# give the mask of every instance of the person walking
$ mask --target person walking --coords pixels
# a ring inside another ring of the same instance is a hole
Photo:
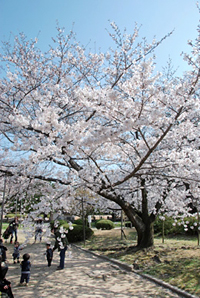
[[[53,234],[54,232],[55,240],[55,244],[53,250],[53,251],[57,248],[60,253],[60,263],[58,267],[57,266],[57,270],[61,270],[64,269],[65,255],[65,253],[67,249],[69,243],[66,234],[66,232],[62,226],[57,228],[54,227],[52,230]]]
[[[43,230],[42,225],[42,219],[38,219],[40,220],[37,220],[36,224],[35,233],[35,240],[34,244],[39,237],[39,239],[40,243],[42,239],[42,234]]]
[[[19,217],[15,217],[13,221],[10,222],[9,226],[11,233],[10,243],[12,244],[14,235],[15,235],[15,242],[17,242],[17,230],[19,225],[18,218]]]

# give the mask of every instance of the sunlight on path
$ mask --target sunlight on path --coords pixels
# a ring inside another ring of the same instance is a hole
[[[67,250],[66,255],[65,269],[60,271],[56,271],[56,268],[59,262],[59,255],[57,251],[54,252],[54,258],[51,268],[47,267],[47,262],[44,254],[45,250],[45,243],[29,244],[21,253],[21,256],[27,252],[31,255],[31,261],[32,265],[30,283],[28,287],[21,287],[17,286],[20,278],[20,269],[19,264],[12,264],[12,255],[13,245],[7,244],[8,250],[7,256],[10,263],[7,275],[7,279],[12,282],[13,295],[17,298],[29,298],[56,297],[63,298],[67,297],[72,298],[91,298],[89,297],[98,298],[104,297],[107,298],[116,297],[121,298],[130,297],[134,298],[135,297],[147,298],[152,297],[179,297],[178,295],[174,294],[167,290],[151,282],[146,280],[135,274],[121,270],[115,265],[102,259],[90,254],[74,248],[71,249],[72,255],[72,259]]]

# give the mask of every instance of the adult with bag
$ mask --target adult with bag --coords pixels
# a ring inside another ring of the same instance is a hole
[[[10,243],[12,243],[12,241],[15,234],[15,243],[17,240],[17,230],[19,225],[18,218],[19,217],[15,217],[13,221],[10,222],[9,226],[11,233]]]
[[[68,247],[69,242],[68,241],[66,234],[66,232],[62,226],[58,227],[53,226],[55,227],[52,229],[52,233],[54,233],[55,239],[55,244],[53,250],[53,251],[57,248],[60,253],[60,263],[58,267],[57,266],[57,270],[60,270],[64,269],[65,253]]]

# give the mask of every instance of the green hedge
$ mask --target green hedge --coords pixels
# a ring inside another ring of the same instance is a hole
[[[98,220],[95,224],[96,228],[99,229],[105,230],[109,230],[114,228],[114,223],[112,221],[108,220],[100,219],[102,220]]]
[[[164,235],[172,234],[174,230],[174,225],[173,227],[174,219],[171,217],[165,217],[164,224]],[[158,234],[162,234],[163,224],[163,220],[162,220],[158,217],[154,223],[154,233]]]
[[[75,224],[72,225],[73,229],[71,230],[69,229],[69,225],[66,221],[62,220],[59,220],[59,226],[63,226],[66,230],[68,230],[67,238],[70,243],[79,242],[77,241],[82,241],[84,240],[83,229],[83,225],[79,225]],[[93,234],[94,233],[93,230],[86,226],[85,229],[85,239],[89,239]],[[53,220],[50,224],[52,229],[54,226],[54,221]]]
[[[83,233],[83,225],[79,225],[73,224],[73,230],[69,230],[68,233],[67,237],[69,242],[72,243],[80,241],[81,241],[85,240],[82,238],[84,238]],[[85,239],[89,239],[94,233],[93,230],[88,227],[85,227]]]
[[[73,221],[75,222],[72,223],[79,225],[83,225],[83,219],[81,218],[79,218]],[[88,221],[86,218],[86,225],[89,226]]]
[[[182,220],[180,219],[178,219],[176,223],[172,217],[169,217],[165,216],[164,225],[164,235],[175,234],[176,234],[197,235],[197,230],[198,228],[196,224],[197,221],[195,217],[187,217]],[[157,234],[162,234],[162,230],[163,222],[164,221],[159,218],[158,217],[154,223],[154,233]]]
[[[23,215],[19,213],[15,214],[13,213],[9,213],[5,215],[5,219],[6,217],[9,221],[9,219],[14,219],[15,217],[22,218],[27,216],[25,215]]]
[[[79,218],[73,221],[75,222],[72,223],[79,225],[83,225],[83,220],[80,218]]]

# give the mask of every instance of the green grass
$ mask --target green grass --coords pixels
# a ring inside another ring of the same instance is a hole
[[[3,231],[7,229],[5,228],[7,228],[9,224],[7,223],[2,223],[2,229]]]
[[[8,226],[10,224],[8,223],[2,223],[2,232],[4,232]],[[18,229],[21,229],[22,226],[21,225],[20,223]]]
[[[121,222],[115,222],[114,224],[116,229],[117,227],[120,228],[121,228]]]
[[[112,248],[117,249],[117,247],[122,248],[123,246],[123,248],[127,247],[133,243],[134,238],[136,242],[136,233],[134,230],[130,230],[127,234],[125,231],[125,236],[121,237],[121,231],[122,230],[118,229],[110,230],[102,230],[94,231],[94,235],[88,240],[86,240],[85,248],[87,248],[91,250],[97,250],[100,248],[103,250],[112,250]],[[82,246],[84,245],[83,242],[78,243]]]
[[[146,273],[156,277],[178,287],[179,288],[191,293],[199,296],[200,294],[200,259],[198,258],[190,258],[186,259],[178,258],[178,259],[173,261],[168,264],[163,264],[155,265],[147,270],[144,270],[144,273]]]
[[[114,222],[115,229],[116,228],[121,228],[121,222],[120,221],[118,222]],[[95,222],[92,222],[91,225],[92,228],[95,228],[96,227]],[[123,223],[123,227],[125,224],[126,223]]]

